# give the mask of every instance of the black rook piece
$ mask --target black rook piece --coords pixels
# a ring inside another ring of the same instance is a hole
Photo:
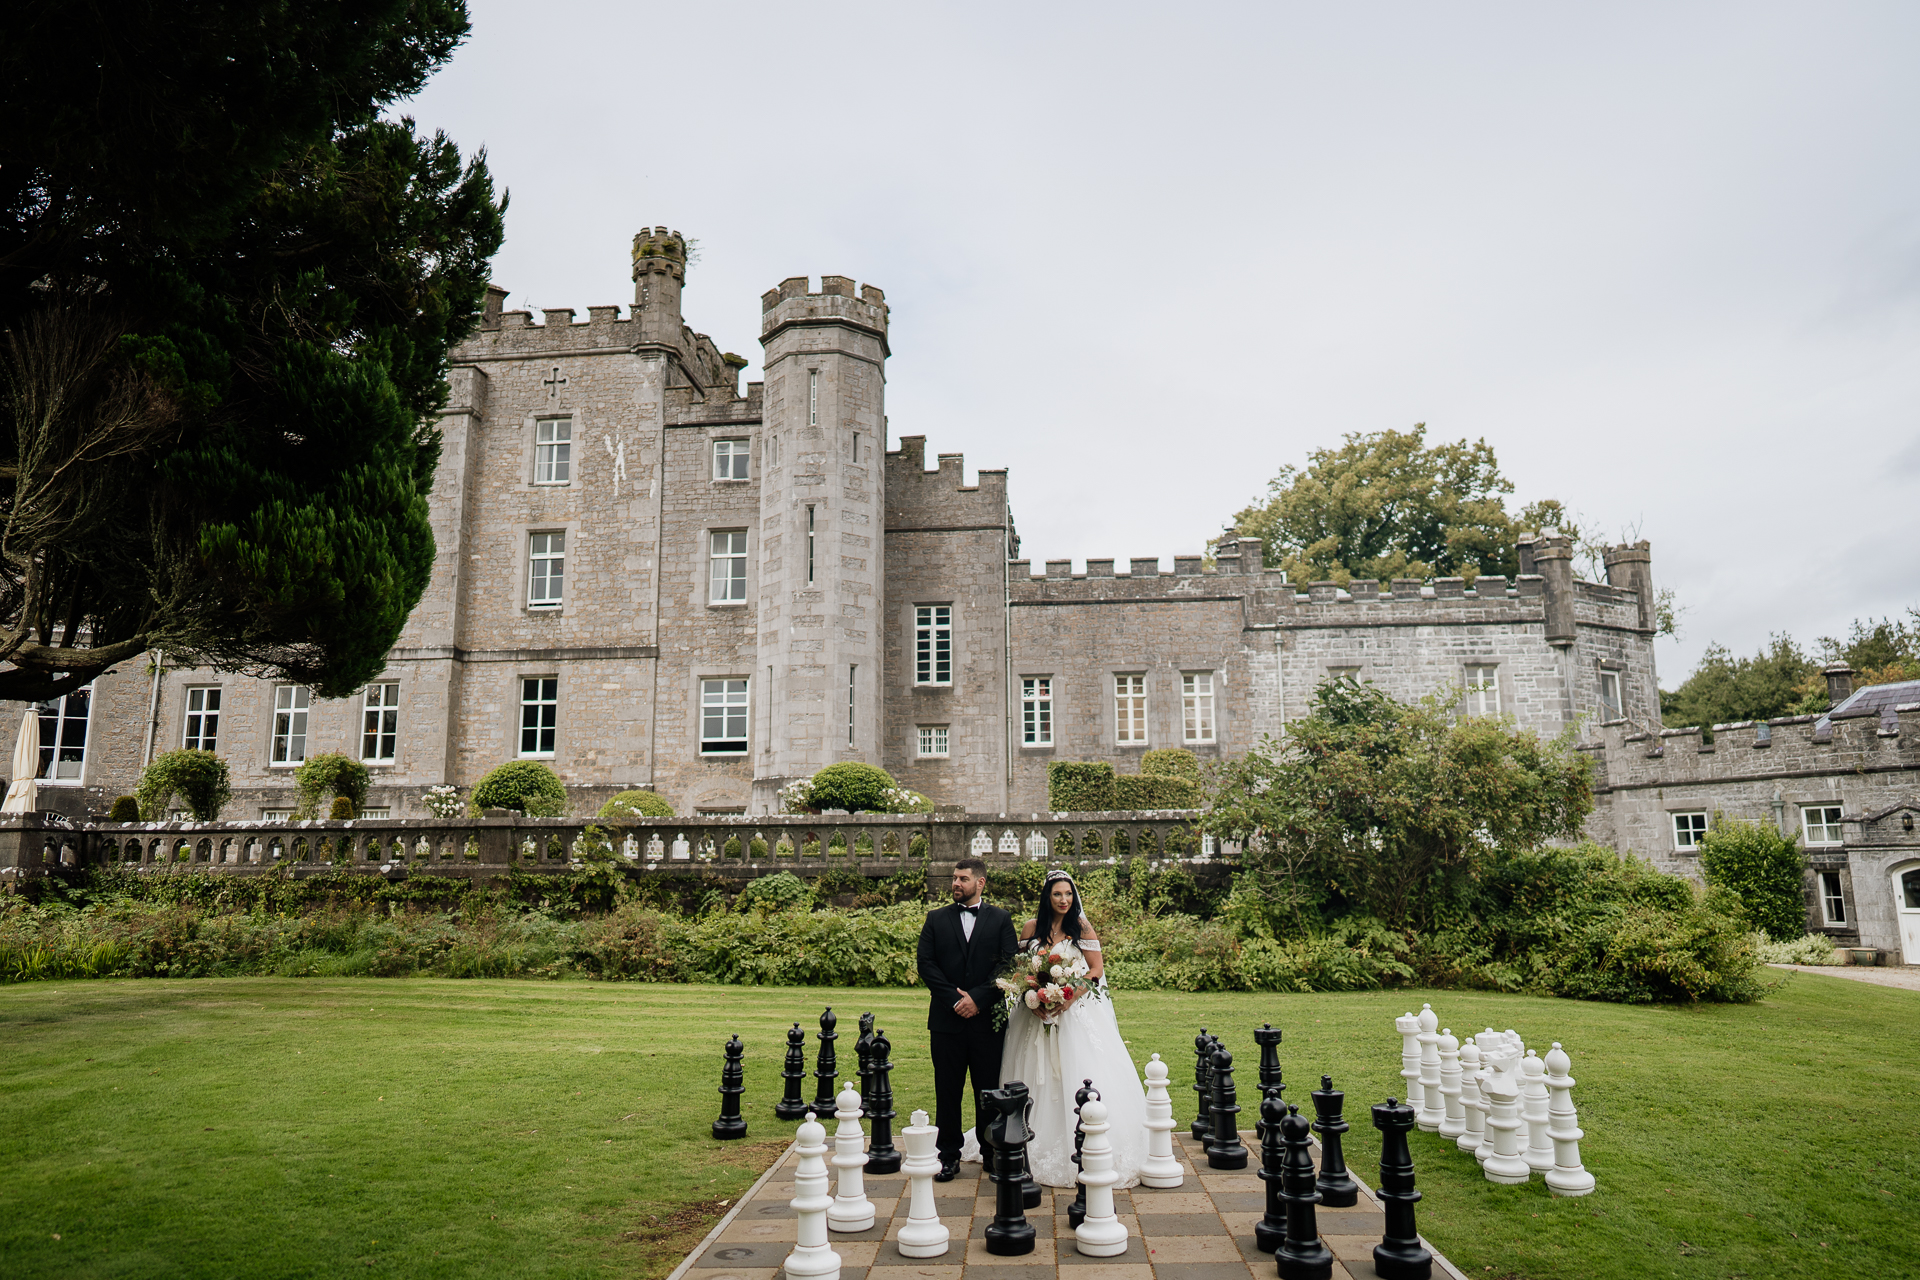
[[[832,1116],[836,1107],[837,1083],[837,1065],[834,1043],[838,1036],[834,1029],[837,1020],[831,1008],[827,1006],[819,1020],[820,1030],[818,1034],[820,1045],[815,1073],[816,1083],[815,1099],[810,1109],[820,1116]]]
[[[1285,1209],[1282,1195],[1283,1159],[1280,1125],[1287,1112],[1279,1088],[1275,1087],[1266,1091],[1259,1108],[1262,1163],[1257,1175],[1265,1184],[1266,1197],[1265,1216],[1254,1228],[1256,1246],[1261,1252],[1274,1253],[1285,1236]]]
[[[1278,1124],[1283,1149],[1282,1182],[1286,1214],[1286,1233],[1275,1253],[1280,1280],[1330,1280],[1334,1256],[1318,1235],[1315,1208],[1321,1197],[1314,1187],[1314,1167],[1309,1145],[1309,1123],[1299,1115],[1297,1107],[1289,1106]]]
[[[871,1047],[874,1036],[875,1016],[872,1012],[865,1012],[860,1017],[858,1023],[860,1033],[855,1045],[858,1067],[859,1090],[861,1098],[861,1114],[863,1119],[870,1119],[872,1114],[870,1103],[872,1086]]]
[[[1212,1089],[1212,1141],[1207,1148],[1207,1159],[1210,1169],[1237,1170],[1246,1168],[1250,1156],[1238,1138],[1237,1117],[1241,1109],[1237,1102],[1237,1092],[1232,1072],[1233,1056],[1225,1047],[1218,1047],[1212,1057],[1211,1083]]]
[[[1036,1229],[1025,1219],[1021,1172],[1025,1163],[1025,1147],[1031,1135],[1026,1118],[1032,1104],[1026,1085],[1011,1081],[998,1089],[982,1091],[976,1100],[992,1115],[986,1129],[990,1158],[997,1173],[995,1218],[984,1230],[987,1252],[1003,1256],[1025,1255],[1035,1250]]]
[[[1074,1151],[1071,1159],[1077,1170],[1083,1167],[1084,1131],[1080,1116],[1081,1109],[1088,1100],[1100,1097],[1099,1091],[1094,1089],[1092,1079],[1083,1079],[1083,1085],[1075,1094],[1075,1112],[1076,1118]],[[1079,1183],[1075,1200],[1069,1205],[1068,1216],[1071,1226],[1077,1229],[1085,1219],[1086,1205],[1086,1188],[1084,1183]]]
[[[1389,1097],[1386,1103],[1372,1106],[1373,1124],[1383,1135],[1377,1198],[1383,1202],[1385,1225],[1383,1242],[1373,1250],[1375,1272],[1385,1280],[1430,1280],[1432,1273],[1432,1255],[1418,1239],[1414,1206],[1421,1197],[1415,1186],[1415,1175],[1407,1137],[1416,1124],[1415,1108]]]
[[[784,1090],[783,1099],[775,1105],[776,1117],[785,1120],[799,1120],[804,1118],[809,1109],[804,1097],[804,1083],[806,1072],[804,1051],[805,1033],[797,1021],[787,1034],[787,1048],[783,1072]]]
[[[1211,1064],[1212,1054],[1217,1042],[1203,1028],[1195,1038],[1195,1081],[1193,1088],[1197,1095],[1196,1116],[1190,1126],[1190,1136],[1205,1148],[1211,1145],[1212,1131],[1211,1108]]]
[[[1258,1084],[1260,1097],[1264,1099],[1270,1089],[1284,1089],[1283,1075],[1278,1055],[1278,1048],[1282,1039],[1282,1030],[1274,1029],[1269,1023],[1254,1031],[1254,1039],[1260,1047],[1260,1056]],[[1256,1118],[1255,1132],[1257,1140],[1264,1141],[1264,1107],[1261,1107],[1261,1116]]]
[[[1333,1089],[1330,1076],[1322,1075],[1322,1088],[1310,1094],[1318,1117],[1311,1127],[1319,1137],[1322,1150],[1319,1175],[1316,1185],[1321,1195],[1321,1203],[1329,1207],[1353,1207],[1358,1201],[1358,1187],[1348,1172],[1343,1156],[1342,1136],[1350,1127],[1343,1117],[1344,1093]]]
[[[716,1139],[727,1140],[744,1138],[747,1134],[747,1126],[740,1112],[741,1096],[744,1092],[742,1059],[745,1048],[736,1034],[726,1043],[722,1080],[719,1090],[722,1100],[720,1116],[712,1123],[712,1136]]]
[[[892,1067],[890,1061],[891,1044],[883,1031],[875,1031],[870,1042],[870,1067],[872,1082],[870,1139],[865,1173],[878,1175],[896,1173],[901,1169],[902,1157],[892,1144],[891,1125],[896,1115],[890,1078]]]

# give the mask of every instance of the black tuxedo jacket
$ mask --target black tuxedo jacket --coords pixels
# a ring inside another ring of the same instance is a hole
[[[994,982],[1017,949],[1017,934],[1009,912],[989,904],[982,904],[969,943],[961,923],[962,911],[952,903],[928,913],[917,946],[917,971],[931,993],[927,1029],[936,1032],[994,1035],[992,1004],[1002,996]],[[962,1018],[952,1008],[963,992],[971,996],[979,1011],[973,1018]]]

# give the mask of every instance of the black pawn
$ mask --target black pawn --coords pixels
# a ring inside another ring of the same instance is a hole
[[[1414,1108],[1389,1097],[1386,1103],[1372,1106],[1373,1124],[1383,1135],[1377,1198],[1383,1202],[1385,1225],[1383,1240],[1373,1251],[1375,1273],[1385,1280],[1431,1280],[1432,1256],[1419,1239],[1414,1206],[1422,1197],[1415,1187],[1415,1174],[1407,1137],[1417,1123]]]
[[[1316,1185],[1321,1195],[1321,1203],[1331,1208],[1347,1208],[1357,1204],[1359,1188],[1349,1174],[1344,1160],[1342,1136],[1351,1128],[1343,1117],[1344,1093],[1333,1089],[1330,1076],[1322,1075],[1322,1088],[1310,1093],[1317,1117],[1311,1127],[1320,1139],[1321,1155]]]
[[[1267,1090],[1259,1107],[1262,1163],[1257,1176],[1264,1182],[1266,1195],[1265,1217],[1254,1228],[1256,1246],[1261,1252],[1274,1253],[1285,1236],[1285,1204],[1282,1196],[1283,1158],[1280,1125],[1287,1112],[1278,1088]]]
[[[1277,1122],[1283,1147],[1282,1174],[1283,1197],[1286,1213],[1286,1233],[1275,1253],[1280,1280],[1330,1280],[1334,1257],[1318,1235],[1315,1206],[1321,1198],[1314,1185],[1314,1168],[1309,1139],[1309,1125],[1294,1106],[1288,1106],[1286,1117]]]
[[[892,1144],[891,1125],[896,1115],[890,1078],[892,1067],[890,1060],[891,1045],[883,1031],[876,1031],[872,1036],[869,1047],[872,1082],[868,1160],[863,1172],[876,1175],[897,1173],[901,1169],[902,1155]]]
[[[995,1173],[996,1213],[984,1232],[987,1251],[998,1256],[1024,1255],[1035,1251],[1035,1227],[1025,1219],[1021,1172],[1024,1165],[1025,1148],[1030,1136],[1026,1117],[1032,1103],[1025,1084],[1013,1081],[998,1089],[982,1091],[977,1100],[991,1116],[986,1129],[989,1154]]]
[[[1269,1023],[1254,1031],[1254,1039],[1260,1047],[1260,1058],[1258,1083],[1259,1095],[1263,1100],[1271,1089],[1284,1089],[1283,1075],[1278,1053],[1283,1033]],[[1255,1133],[1257,1141],[1264,1141],[1264,1105],[1261,1109],[1261,1117],[1256,1119]]]
[[[872,1012],[865,1012],[859,1018],[858,1025],[860,1033],[854,1046],[857,1058],[857,1075],[861,1104],[861,1115],[863,1119],[871,1119],[870,1101],[872,1088],[871,1071],[871,1047],[874,1036],[875,1016]]]
[[[1070,1159],[1077,1169],[1083,1168],[1083,1151],[1085,1139],[1083,1124],[1080,1118],[1081,1108],[1091,1099],[1100,1097],[1099,1093],[1093,1086],[1091,1079],[1083,1079],[1083,1086],[1075,1093],[1075,1136],[1074,1151]],[[1068,1216],[1071,1227],[1077,1229],[1085,1219],[1086,1205],[1086,1185],[1077,1181],[1078,1188],[1075,1199],[1069,1206]]]
[[[1189,1129],[1192,1139],[1202,1144],[1203,1148],[1210,1146],[1212,1137],[1211,1102],[1211,1060],[1217,1042],[1203,1027],[1195,1039],[1195,1082],[1193,1088],[1197,1095],[1196,1116]]]
[[[747,1136],[747,1125],[741,1114],[741,1096],[744,1092],[742,1060],[745,1048],[736,1034],[726,1043],[722,1079],[719,1090],[722,1100],[720,1116],[712,1123],[712,1137],[721,1140],[741,1139]]]
[[[797,1021],[787,1034],[787,1048],[782,1076],[784,1084],[783,1098],[775,1107],[776,1117],[788,1121],[803,1119],[810,1109],[804,1098],[804,1081],[806,1077],[805,1051],[805,1033]]]
[[[837,1063],[834,1045],[837,1035],[834,1029],[838,1019],[828,1006],[820,1017],[818,1038],[820,1043],[815,1073],[816,1085],[815,1098],[810,1109],[820,1116],[831,1116],[836,1109],[837,1081]]]
[[[1241,1109],[1237,1101],[1237,1090],[1232,1075],[1233,1054],[1223,1046],[1213,1053],[1211,1076],[1213,1129],[1212,1141],[1207,1148],[1207,1159],[1210,1169],[1237,1170],[1247,1168],[1249,1154],[1238,1138],[1237,1117]]]

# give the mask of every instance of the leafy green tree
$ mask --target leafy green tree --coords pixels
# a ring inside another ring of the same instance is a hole
[[[482,154],[464,162],[453,142],[382,113],[418,90],[468,33],[462,0],[351,0],[321,7],[278,0],[183,0],[169,7],[38,5],[10,17],[0,56],[0,384],[0,699],[49,698],[151,648],[179,661],[285,677],[340,696],[373,676],[427,582],[434,551],[425,503],[440,445],[431,423],[447,397],[447,349],[473,327],[503,223]]]
[[[1846,662],[1853,670],[1855,688],[1920,679],[1920,608],[1909,610],[1914,626],[1900,619],[1855,620],[1846,641],[1824,636],[1819,642],[1825,663]]]
[[[1724,646],[1710,643],[1692,674],[1675,690],[1661,692],[1662,721],[1669,727],[1716,724],[1789,715],[1807,695],[1810,680],[1819,687],[1820,710],[1825,707],[1825,687],[1818,664],[1806,656],[1787,634],[1775,634],[1767,646],[1750,658],[1736,657]]]
[[[1750,926],[1777,941],[1799,940],[1808,931],[1803,889],[1804,858],[1797,845],[1797,836],[1782,834],[1769,824],[1722,820],[1717,818],[1701,843],[1700,868],[1709,884],[1733,891]]]

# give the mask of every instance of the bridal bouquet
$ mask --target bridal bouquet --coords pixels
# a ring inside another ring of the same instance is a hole
[[[995,981],[1004,998],[995,1011],[995,1029],[1003,1029],[1016,1003],[1023,1004],[1050,1027],[1057,1025],[1058,1019],[1076,1000],[1102,997],[1103,991],[1089,976],[1090,970],[1083,956],[1070,940],[1063,940],[1049,948],[1036,948],[1016,954],[1005,973]]]

